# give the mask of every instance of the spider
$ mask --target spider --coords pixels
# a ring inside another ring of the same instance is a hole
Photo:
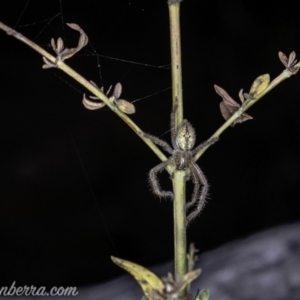
[[[144,133],[144,136],[150,139],[154,143],[160,146],[172,156],[169,159],[159,164],[150,170],[149,177],[150,184],[154,193],[160,197],[174,199],[174,194],[170,191],[163,191],[160,187],[157,176],[157,172],[162,172],[169,164],[173,165],[178,170],[186,170],[186,176],[185,178],[187,181],[191,179],[194,185],[194,189],[191,200],[186,205],[186,210],[190,209],[194,204],[196,207],[187,217],[186,224],[189,224],[201,211],[205,203],[205,199],[207,195],[209,186],[205,176],[194,160],[194,156],[199,150],[216,142],[219,138],[217,137],[209,139],[193,149],[196,139],[196,133],[189,121],[183,120],[176,130],[175,125],[175,113],[177,108],[177,104],[171,114],[171,138],[173,149],[171,147],[168,143],[154,136]],[[174,176],[171,173],[171,178]],[[202,184],[202,189],[200,189]]]

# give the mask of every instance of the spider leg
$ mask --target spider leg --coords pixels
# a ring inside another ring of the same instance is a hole
[[[201,183],[200,183],[195,170],[192,168],[194,167],[190,168],[190,174],[188,178],[185,179],[188,180],[190,176],[194,185],[194,188],[192,197],[191,201],[187,202],[186,205],[186,210],[187,210],[196,203],[199,196],[199,194]]]
[[[146,133],[143,133],[144,136],[149,139],[154,143],[160,146],[167,152],[172,155],[173,154],[173,150],[168,143],[156,137]]]
[[[168,160],[166,161],[161,163],[152,169],[150,170],[149,177],[149,181],[151,185],[152,189],[153,192],[158,196],[164,198],[171,198],[172,201],[174,198],[174,196],[172,192],[171,191],[167,191],[167,192],[162,190],[158,181],[157,174],[158,172],[162,172],[170,162],[170,160]]]
[[[198,165],[191,161],[190,168],[192,174],[193,172],[193,176],[197,176],[197,184],[195,184],[194,192],[193,197],[191,201],[191,203],[195,203],[197,199],[196,197],[197,195],[197,189],[199,189],[198,185],[202,184],[203,186],[201,190],[200,195],[198,193],[198,202],[196,207],[194,211],[193,211],[187,216],[187,220],[186,223],[189,224],[201,211],[202,210],[205,203],[205,199],[208,192],[208,190],[209,186],[205,176],[201,170]]]
[[[193,156],[200,150],[204,148],[213,144],[219,140],[219,137],[215,137],[213,138],[212,138],[204,142],[192,150],[192,154]]]

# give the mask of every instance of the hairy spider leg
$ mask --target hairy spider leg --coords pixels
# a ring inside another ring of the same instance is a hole
[[[149,139],[154,143],[160,146],[167,152],[172,155],[173,154],[173,150],[168,143],[156,137],[149,134],[143,133],[144,136]]]
[[[149,177],[149,181],[153,190],[154,193],[160,197],[165,198],[171,198],[172,201],[174,198],[174,196],[172,192],[170,191],[167,192],[162,190],[160,187],[158,180],[157,175],[158,172],[162,172],[167,166],[170,162],[171,159],[161,163],[152,169],[150,170]]]
[[[206,141],[199,145],[195,148],[192,150],[192,154],[193,156],[200,150],[204,148],[213,144],[219,140],[219,137],[215,137],[213,138],[212,138]]]
[[[209,186],[205,176],[197,164],[193,163],[190,164],[191,173],[194,173],[198,178],[197,183],[193,183],[196,185],[194,186],[202,184],[203,186],[201,190],[200,195],[198,198],[198,202],[196,207],[194,211],[190,213],[187,217],[187,226],[201,211],[205,203],[206,196],[208,192]],[[197,198],[191,200],[191,202],[196,202]]]
[[[186,203],[186,210],[187,210],[191,207],[196,203],[199,196],[201,184],[199,184],[199,179],[196,174],[197,173],[190,170],[189,175],[190,176],[187,176],[186,180],[189,180],[191,177],[192,183],[193,181],[194,187],[192,197],[190,201]]]

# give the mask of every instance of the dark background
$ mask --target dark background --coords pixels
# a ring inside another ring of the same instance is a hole
[[[25,45],[1,32],[0,37],[1,164],[0,211],[0,286],[9,285],[15,280],[17,285],[56,286],[95,284],[123,273],[110,260],[111,254],[148,266],[173,259],[172,208],[171,202],[161,201],[149,191],[146,173],[160,161],[119,118],[106,108],[96,111],[87,111],[80,102],[85,89],[57,69],[41,70],[42,58]],[[209,199],[205,210],[188,231],[189,242],[194,241],[201,252],[269,227],[299,220],[300,118],[300,76],[296,75],[282,83],[248,111],[255,119],[224,131],[219,142],[198,161],[211,186]],[[300,24],[298,12],[293,6],[297,1],[287,1],[264,8],[260,2],[214,0],[208,1],[184,0],[181,7],[184,102],[185,117],[195,126],[199,143],[211,136],[224,122],[219,111],[220,97],[214,92],[213,84],[218,84],[237,100],[240,87],[248,91],[254,78],[268,72],[273,79],[284,69],[277,56],[278,51],[300,53]],[[62,0],[63,21],[77,23],[85,30],[93,46],[89,45],[66,63],[88,79],[107,89],[110,84],[123,83],[122,97],[132,101],[171,87],[170,70],[145,65],[161,66],[170,64],[168,12],[166,1],[120,1]],[[51,37],[63,37],[70,48],[77,45],[78,33],[62,26],[61,16],[56,17],[50,24],[37,22],[54,16],[60,12],[60,1],[31,0],[22,14],[26,1],[0,1],[0,20],[13,27],[20,17],[18,30],[48,50]],[[169,119],[172,93],[168,90],[135,103],[137,112],[131,117],[142,129],[169,141]],[[141,65],[99,56],[103,82],[99,78],[97,58],[93,53],[143,64]],[[166,174],[162,174],[159,179],[165,189],[170,185]]]

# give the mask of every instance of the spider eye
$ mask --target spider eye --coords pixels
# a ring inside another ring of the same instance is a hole
[[[176,141],[177,145],[180,149],[184,151],[191,150],[194,146],[196,138],[195,130],[194,129],[190,123],[186,120],[184,120],[180,126],[178,130],[177,135]]]

